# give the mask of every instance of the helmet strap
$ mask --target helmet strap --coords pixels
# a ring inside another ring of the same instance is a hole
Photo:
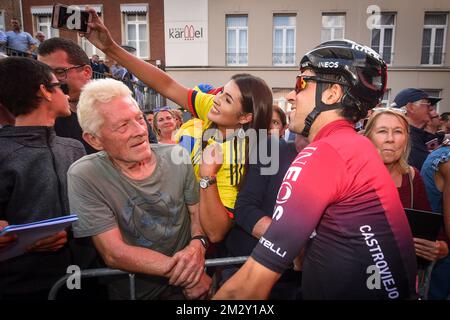
[[[309,113],[305,120],[305,125],[301,135],[308,138],[311,127],[313,123],[320,114],[321,112],[326,111],[342,108],[343,104],[340,102],[332,104],[326,104],[322,102],[322,94],[324,90],[325,83],[321,82],[317,82],[316,84],[315,105],[314,109]]]

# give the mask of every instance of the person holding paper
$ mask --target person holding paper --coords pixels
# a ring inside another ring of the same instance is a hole
[[[7,247],[9,245],[15,241],[16,237],[15,235],[7,235],[3,236],[0,236],[0,249]],[[1,220],[0,221],[0,232],[7,226],[9,225],[7,221]]]
[[[53,126],[57,117],[70,115],[68,98],[60,88],[60,83],[47,65],[29,58],[10,57],[0,61],[0,103],[15,116],[15,126],[5,126],[0,131],[0,225],[2,229],[8,224],[23,224],[70,214],[66,188],[66,173],[70,165],[85,154],[81,143],[71,139],[56,137]],[[67,244],[68,236],[65,230],[40,240],[30,246],[27,253],[0,263],[0,299],[45,299],[50,289],[57,280],[66,273],[67,267],[72,264],[72,252]],[[6,248],[15,238],[5,236],[0,239],[0,248]]]
[[[126,84],[112,79],[94,80],[86,85],[81,93],[77,112],[84,139],[94,148],[102,151],[84,157],[73,164],[68,171],[68,191],[71,210],[80,219],[73,224],[75,237],[92,237],[95,246],[109,267],[136,273],[136,299],[197,299],[208,293],[211,281],[204,271],[205,253],[209,242],[200,225],[199,216],[199,192],[188,153],[179,145],[155,144],[150,147],[144,116]],[[109,291],[111,299],[129,299],[128,277],[111,280]]]

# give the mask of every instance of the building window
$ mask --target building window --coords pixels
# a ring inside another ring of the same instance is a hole
[[[324,13],[322,16],[321,42],[330,41],[328,40],[344,39],[345,35],[345,14],[339,13]]]
[[[128,50],[135,54],[138,57],[142,59],[150,59],[149,27],[148,18],[148,4],[123,4],[121,7],[121,11],[123,15],[124,29],[124,41],[130,48]]]
[[[0,10],[0,31],[6,31],[5,28],[5,16],[4,11]]]
[[[439,89],[422,89],[424,92],[428,94],[428,96],[433,97],[441,97],[441,92],[443,91]],[[437,113],[440,113],[440,103],[439,102],[435,105]]]
[[[248,65],[248,16],[226,16],[227,43],[227,47],[226,58],[227,65]]]
[[[46,39],[54,37],[59,37],[59,30],[51,27],[52,14],[52,10],[53,10],[52,6],[39,6],[35,7],[31,7],[31,12],[33,19],[34,33],[40,31],[44,33]]]
[[[54,37],[58,37],[59,35],[59,30],[51,27],[51,15],[37,15],[36,18],[36,30],[44,33],[47,40],[48,39]]]
[[[273,29],[274,27],[273,36],[273,65],[295,65],[296,47],[296,15],[274,15],[273,20]]]
[[[422,45],[421,64],[426,65],[443,65],[445,50],[444,52],[447,24],[447,13],[425,13]]]
[[[382,99],[380,103],[380,106],[383,107],[389,107],[390,105],[389,100],[390,102],[390,93],[391,89],[386,89],[386,91],[385,91]]]
[[[141,58],[149,58],[148,41],[148,34],[147,25],[148,27],[147,18],[147,14],[137,13],[133,14],[125,14],[125,31],[126,37],[125,35],[127,45],[132,47],[136,49],[136,55]]]
[[[393,49],[394,41],[395,19],[395,13],[381,13],[380,24],[377,28],[372,29],[372,33],[371,48],[378,52],[387,64],[392,64],[393,57],[394,53]]]
[[[105,58],[105,54],[88,41],[87,39],[83,37],[79,37],[79,43],[82,48],[88,56],[90,58],[95,54],[97,54],[100,58],[104,59]],[[90,7],[93,7],[96,11],[98,16],[103,19],[102,14],[102,5],[90,5]]]

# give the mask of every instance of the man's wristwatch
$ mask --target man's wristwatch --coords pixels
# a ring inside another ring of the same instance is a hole
[[[204,189],[205,189],[215,183],[216,183],[216,177],[214,176],[206,176],[201,178],[199,182],[201,188]]]
[[[210,244],[209,241],[208,237],[203,235],[198,235],[193,237],[192,236],[191,241],[196,239],[200,240],[202,244],[206,251],[208,249]]]

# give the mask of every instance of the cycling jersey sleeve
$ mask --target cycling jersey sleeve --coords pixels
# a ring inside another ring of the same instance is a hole
[[[281,273],[291,265],[293,261],[314,231],[327,207],[339,199],[339,195],[344,194],[345,185],[344,178],[347,173],[345,162],[331,145],[319,141],[303,149],[292,163],[286,174],[279,190],[271,224],[268,230],[260,239],[252,254],[254,259],[268,268],[276,272]]]
[[[188,95],[188,102],[189,110],[193,116],[207,122],[207,115],[212,107],[214,102],[214,95],[208,94],[191,89],[190,88]]]

